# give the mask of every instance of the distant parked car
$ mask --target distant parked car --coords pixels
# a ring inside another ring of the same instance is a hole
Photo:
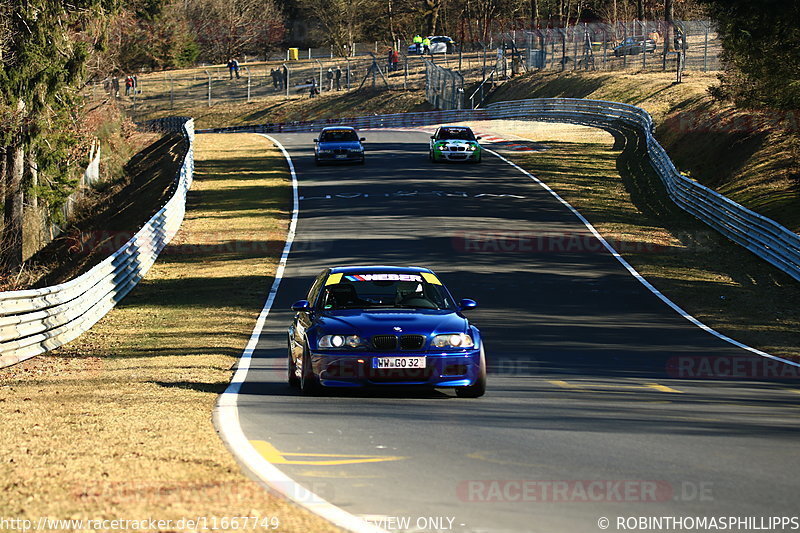
[[[656,49],[656,42],[652,39],[646,39],[642,37],[629,37],[624,39],[621,43],[613,48],[613,54],[618,57],[625,55],[637,55],[643,53],[643,52],[654,53]]]
[[[431,42],[430,49],[430,54],[447,53],[455,51],[456,42],[451,38],[447,36],[433,36],[429,37]],[[417,53],[417,49],[415,44],[413,44],[408,46],[408,54],[412,55]],[[421,46],[419,50],[423,50]]]

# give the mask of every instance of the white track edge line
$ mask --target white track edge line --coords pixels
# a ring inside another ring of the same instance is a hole
[[[778,357],[739,342],[717,331],[703,323],[677,305],[645,279],[629,262],[616,251],[582,214],[540,179],[518,165],[492,150],[485,148],[483,149],[505,162],[533,180],[572,212],[622,265],[629,273],[663,302],[684,318],[696,326],[726,342],[760,356],[778,361],[796,367],[800,367],[800,363]]]
[[[267,134],[259,134],[272,142],[279,148],[288,164],[292,180],[293,200],[292,216],[283,251],[280,258],[273,283],[247,344],[238,362],[236,370],[227,388],[219,397],[213,413],[214,424],[220,437],[240,464],[272,492],[284,497],[305,509],[341,528],[356,533],[386,533],[384,530],[332,504],[302,486],[264,458],[252,445],[245,435],[240,423],[238,407],[238,398],[242,385],[246,380],[253,354],[279,288],[295,236],[299,211],[298,183],[294,165],[290,155],[279,141]]]

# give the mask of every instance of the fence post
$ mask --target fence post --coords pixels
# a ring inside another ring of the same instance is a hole
[[[170,97],[170,109],[172,109],[174,105],[174,79],[171,73],[169,75]]]
[[[204,70],[208,77],[207,103],[210,108],[212,104],[212,75],[208,70]]]
[[[251,75],[250,71],[248,67],[244,67],[247,72],[247,103],[250,103],[251,99]]]
[[[710,22],[705,22],[703,23],[705,31],[704,42],[703,65],[703,72],[708,72],[708,48],[709,32]]]
[[[642,21],[642,36],[643,42],[642,49],[642,63],[643,71],[646,71],[646,67],[647,45],[646,26],[646,22]]]

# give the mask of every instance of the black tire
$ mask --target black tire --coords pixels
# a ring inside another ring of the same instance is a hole
[[[321,390],[321,386],[317,378],[313,374],[311,367],[311,360],[309,351],[307,347],[305,347],[303,353],[302,369],[299,386],[301,391],[304,395],[311,396],[318,395]]]
[[[360,161],[359,160],[358,164],[363,165],[365,164],[365,158],[362,157]]]
[[[321,164],[320,160],[316,157],[314,158],[315,164],[316,166],[320,166]]]
[[[288,355],[287,370],[287,379],[289,386],[296,389],[300,387],[300,379],[296,375],[296,364],[292,356],[290,347]]]
[[[435,162],[433,155],[433,154],[432,150],[429,150],[429,161],[433,163],[434,162]]]
[[[483,346],[481,343],[480,358],[480,366],[479,375],[475,382],[471,385],[463,387],[458,387],[455,389],[456,395],[460,398],[477,398],[482,396],[485,394],[487,382],[487,376],[485,356]]]

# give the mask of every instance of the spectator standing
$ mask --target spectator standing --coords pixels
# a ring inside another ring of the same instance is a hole
[[[422,45],[423,41],[422,37],[418,34],[414,36],[412,41],[416,48],[416,53],[421,55],[422,51]]]
[[[229,71],[229,78],[233,80],[234,72],[234,65],[232,57],[227,63],[227,67]]]
[[[329,67],[326,73],[326,78],[328,81],[329,87],[329,91],[332,91],[334,87],[334,75],[333,71],[331,67]]]
[[[137,75],[134,74],[132,77],[132,90],[134,95],[139,94],[141,91],[138,90],[138,79]]]
[[[241,78],[240,77],[239,70],[239,64],[238,60],[235,58],[233,59],[232,60],[233,68],[233,72],[234,72],[237,79]]]
[[[387,71],[392,71],[393,69],[393,65],[392,61],[393,57],[393,51],[391,48],[388,50],[387,63]]]
[[[430,48],[431,42],[429,38],[425,37],[422,42],[423,48],[423,54],[430,54]]]
[[[116,74],[111,78],[112,93],[115,99],[119,97],[119,79]]]
[[[398,68],[399,58],[399,54],[397,50],[392,50],[391,56],[392,70],[397,72]]]
[[[133,81],[132,77],[129,74],[125,79],[125,95],[129,97],[133,88]]]
[[[289,76],[289,72],[288,67],[284,65],[282,70],[281,85],[281,89],[288,89]]]
[[[334,74],[336,90],[339,91],[341,90],[341,81],[342,73],[341,69],[337,64]]]
[[[277,74],[276,69],[272,68],[270,74],[272,79],[273,87],[273,88],[277,89],[278,87],[278,78]]]

